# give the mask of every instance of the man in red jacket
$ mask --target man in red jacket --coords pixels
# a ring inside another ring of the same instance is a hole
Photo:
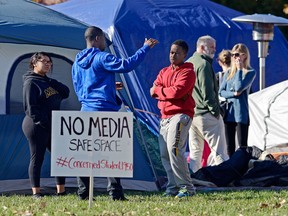
[[[159,138],[160,153],[162,162],[168,177],[168,182],[164,196],[175,196],[179,198],[195,195],[195,189],[191,180],[187,162],[185,158],[186,146],[186,141],[188,136],[188,132],[193,119],[195,103],[192,97],[192,93],[196,79],[192,63],[184,62],[188,52],[188,46],[186,42],[182,40],[177,40],[172,43],[170,50],[170,61],[171,65],[162,69],[158,75],[151,88],[150,93],[152,97],[158,100],[158,108],[160,109],[161,115]]]

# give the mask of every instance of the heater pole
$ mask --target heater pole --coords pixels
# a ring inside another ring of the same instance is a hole
[[[259,89],[261,90],[265,88],[265,58],[259,58],[259,66],[260,72],[259,70],[260,74],[260,78],[259,82],[260,81],[259,85]]]
[[[238,17],[236,17],[232,19],[233,21],[250,23],[253,24],[253,30],[252,35],[254,40],[258,42],[258,46],[259,68],[259,82],[260,80],[259,89],[261,90],[265,88],[265,58],[267,57],[268,53],[268,49],[269,41],[272,41],[274,36],[274,25],[288,25],[288,19],[286,19],[281,17],[277,17],[270,14],[255,14],[253,15],[246,15]]]
[[[258,41],[258,48],[259,66],[259,90],[261,90],[265,88],[265,69],[266,65],[265,64],[266,58],[268,54],[268,50],[269,42],[267,41]]]

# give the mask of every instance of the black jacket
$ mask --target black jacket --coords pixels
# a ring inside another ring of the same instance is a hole
[[[70,91],[68,87],[54,79],[52,79],[46,76],[42,76],[31,71],[23,75],[23,102],[25,114],[31,118],[35,124],[39,125],[44,128],[50,130],[51,124],[52,110],[59,110],[60,108],[61,101],[69,96]]]

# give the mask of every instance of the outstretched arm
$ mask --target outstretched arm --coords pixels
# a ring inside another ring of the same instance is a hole
[[[126,73],[131,71],[135,69],[144,59],[144,58],[149,50],[155,46],[158,42],[158,40],[150,38],[151,39],[145,39],[144,45],[139,49],[137,50],[135,54],[130,57],[126,59],[119,58],[111,54],[107,53],[101,53],[101,55],[98,55],[100,59],[101,60],[97,60],[97,62],[101,62],[101,66],[105,68],[108,72],[109,71],[117,73]]]

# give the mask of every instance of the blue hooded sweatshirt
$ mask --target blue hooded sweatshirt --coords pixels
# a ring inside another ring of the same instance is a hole
[[[88,48],[83,50],[76,55],[75,61],[72,67],[72,80],[76,94],[82,106],[81,111],[117,111],[120,109],[122,102],[116,94],[115,73],[127,73],[134,69],[143,61],[146,54],[151,48],[147,45],[142,46],[134,55],[126,59],[118,58],[109,53],[100,51],[98,48]]]

